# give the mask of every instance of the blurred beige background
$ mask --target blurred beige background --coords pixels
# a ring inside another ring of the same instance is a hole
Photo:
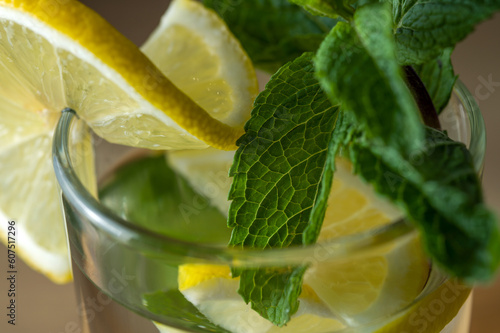
[[[454,65],[461,79],[476,97],[484,116],[487,128],[488,144],[485,173],[483,181],[487,200],[500,216],[500,142],[500,70],[500,13],[492,19],[484,23],[471,35],[457,47],[454,56]],[[51,283],[44,277],[20,263],[18,278],[18,302],[17,323],[15,327],[6,324],[5,307],[7,284],[4,277],[0,281],[0,333],[75,333],[80,332],[71,327],[71,323],[78,321],[73,285],[58,286]],[[97,11],[128,37],[139,45],[155,27],[169,0],[105,0],[85,0],[84,2]],[[499,331],[497,320],[500,313],[500,277],[491,286],[478,288],[475,293],[471,333],[494,333]],[[485,80],[499,83],[495,86],[490,87],[490,91],[482,84]],[[2,246],[0,251],[5,253],[6,249]]]

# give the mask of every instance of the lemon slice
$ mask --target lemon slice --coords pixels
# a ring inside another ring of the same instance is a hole
[[[247,333],[268,332],[277,333],[282,332],[291,333],[314,332],[346,332],[347,325],[340,320],[323,304],[315,291],[306,282],[303,286],[303,290],[299,298],[300,306],[298,311],[287,325],[283,327],[277,327],[261,317],[246,304],[242,300],[237,291],[239,284],[238,278],[232,279],[228,266],[188,264],[180,266],[178,279],[179,289],[190,302],[196,306],[209,319],[217,325],[235,333],[243,332]],[[363,332],[390,333],[413,332],[417,328],[422,331],[433,333],[455,332],[455,329],[465,329],[459,326],[463,319],[467,317],[467,307],[464,303],[469,299],[470,288],[455,280],[449,280],[434,291],[406,309],[398,315],[374,327],[369,327],[358,328]],[[161,333],[175,333],[183,331],[163,325],[159,323],[155,323]],[[379,316],[378,321],[385,317]],[[387,303],[379,305],[385,307]]]
[[[238,333],[243,332],[247,333],[282,332],[329,331],[333,329],[337,330],[344,327],[320,300],[312,289],[305,285],[299,299],[301,303],[298,311],[287,325],[281,328],[277,327],[254,311],[249,304],[245,304],[238,292],[239,284],[239,278],[232,278],[229,267],[216,265],[187,265],[179,266],[178,284],[180,292],[210,320],[215,324],[232,332]]]
[[[51,0],[28,0],[12,2],[3,0],[0,4],[0,19],[2,23],[2,74],[9,74],[1,79],[4,85],[13,81],[18,85],[7,89],[7,96],[19,86],[39,102],[34,104],[24,98],[25,93],[17,93],[10,99],[33,110],[47,110],[46,118],[55,119],[49,114],[60,111],[64,107],[71,107],[90,124],[97,133],[113,142],[151,148],[201,148],[210,145],[218,148],[233,149],[235,141],[242,132],[242,127],[234,128],[217,120],[217,115],[205,111],[182,92],[168,79],[128,40],[120,34],[103,19],[91,10],[74,0],[65,1],[54,7]],[[250,109],[239,111],[245,113],[240,119],[247,117]]]
[[[53,282],[62,283],[70,281],[72,277],[66,237],[57,185],[50,156],[52,149],[52,133],[44,130],[47,125],[35,116],[12,107],[4,97],[0,97],[0,112],[3,124],[7,124],[7,129],[3,128],[0,135],[0,187],[0,217],[1,221],[0,232],[1,239],[15,245],[14,251],[32,267],[48,276]],[[85,158],[78,167],[80,177],[87,180],[88,188],[91,193],[96,193],[90,133],[82,131],[72,137],[72,151]],[[9,127],[9,121],[13,120],[19,125],[18,115],[12,115],[13,111],[24,113],[25,127],[20,127],[22,131],[33,131],[32,134],[13,139],[12,127]],[[10,234],[7,223],[9,220],[15,223],[15,231]],[[10,135],[12,140],[5,140],[4,135]],[[9,269],[16,270],[16,266]]]
[[[142,50],[174,84],[220,121],[232,125],[242,125],[248,118],[248,113],[258,92],[258,83],[255,71],[249,58],[238,41],[231,33],[222,19],[214,12],[205,8],[201,3],[190,0],[175,0],[170,6],[162,18],[159,25],[141,48]]]
[[[56,282],[65,282],[71,279],[71,274],[64,225],[61,214],[57,187],[51,164],[51,142],[55,125],[63,108],[70,107],[100,135],[109,141],[128,145],[151,148],[204,148],[210,145],[223,149],[234,149],[234,142],[243,132],[241,125],[249,115],[251,102],[252,89],[244,96],[222,89],[234,81],[225,81],[223,72],[210,85],[221,84],[212,92],[217,96],[225,94],[230,102],[220,109],[206,105],[207,112],[180,90],[135,46],[93,11],[76,1],[29,0],[15,1],[0,0],[0,162],[2,166],[0,170],[0,216],[2,223],[0,234],[5,243],[8,218],[16,220],[18,230],[17,252],[36,269],[47,275]],[[86,163],[82,168],[88,183],[93,183],[93,159],[89,140],[86,136],[87,143],[82,142],[77,144],[85,153]],[[211,58],[217,68],[226,61],[243,57],[240,45],[233,43],[234,49],[225,48],[224,52],[239,52],[235,57],[228,55],[220,61],[221,52]],[[253,70],[248,60],[243,62],[248,80],[252,81]],[[200,5],[191,6],[194,17],[208,11]],[[227,29],[220,20],[212,22],[212,29]],[[182,73],[182,68],[190,68],[194,65],[183,61],[175,75]],[[196,97],[212,93],[204,89]],[[210,62],[205,62],[204,66],[211,67]],[[190,2],[180,1],[188,7]],[[183,19],[190,19],[186,12]],[[214,17],[211,11],[206,17]]]
[[[230,124],[241,124],[248,119],[248,113],[259,90],[259,85],[255,71],[249,58],[238,41],[231,33],[222,19],[214,12],[205,8],[201,3],[190,0],[174,0],[161,19],[159,25],[144,44],[141,49],[151,60],[173,83],[204,108],[217,115],[217,119]],[[169,151],[167,157],[172,168],[186,179],[195,190],[209,199],[211,203],[226,215],[230,204],[227,198],[231,184],[228,174],[234,155],[234,151],[224,151],[212,148],[201,150],[189,150]]]

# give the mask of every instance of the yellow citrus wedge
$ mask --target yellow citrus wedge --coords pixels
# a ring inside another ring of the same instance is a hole
[[[4,98],[0,96],[0,113],[3,121],[11,119],[16,121],[18,125],[23,125],[22,130],[33,131],[31,135],[14,139],[5,145],[4,136],[0,134],[0,188],[0,217],[1,221],[0,232],[1,239],[9,245],[14,244],[16,253],[29,265],[47,276],[54,282],[63,283],[70,281],[72,277],[68,248],[60,203],[60,197],[50,157],[52,149],[52,133],[43,131],[46,124],[35,116],[21,110],[17,110],[6,103]],[[82,162],[78,167],[78,175],[87,182],[87,187],[91,193],[96,194],[95,177],[90,133],[83,131],[72,137],[72,151],[82,157]],[[7,221],[15,221],[15,233],[8,234]],[[25,122],[19,122],[19,114],[12,114],[12,111],[24,112]]]
[[[278,332],[291,332],[320,331],[344,328],[344,326],[328,309],[321,301],[313,290],[306,285],[304,285],[300,300],[301,304],[299,310],[285,327],[280,328],[276,327],[253,310],[250,305],[245,303],[237,292],[239,285],[239,278],[232,278],[229,267],[213,265],[193,265],[180,265],[178,279],[179,289],[188,300],[194,305],[210,320],[215,324],[232,332],[238,333],[243,332],[251,333]]]
[[[258,83],[253,65],[237,39],[231,33],[221,18],[214,12],[205,8],[201,3],[190,0],[177,0],[172,3],[167,11],[163,16],[159,25],[146,42],[141,49],[162,72],[178,87],[212,115],[222,122],[232,125],[241,125],[247,120],[255,98],[258,92]]]
[[[2,166],[0,170],[0,216],[4,224],[9,219],[15,219],[18,227],[18,251],[27,262],[57,282],[67,282],[71,276],[64,225],[60,211],[60,200],[51,164],[51,144],[54,127],[63,108],[70,107],[99,135],[111,142],[156,149],[178,149],[216,147],[222,149],[234,149],[236,139],[243,133],[242,126],[249,114],[254,93],[253,88],[254,73],[250,63],[237,43],[222,52],[236,52],[234,56],[218,53],[202,65],[211,68],[210,61],[214,61],[214,68],[222,68],[229,59],[242,60],[248,86],[247,93],[242,95],[227,88],[235,82],[225,78],[228,70],[220,72],[208,86],[215,86],[214,91],[200,90],[195,97],[201,100],[196,103],[173,83],[134,45],[97,14],[75,0],[56,1],[48,0],[0,0],[0,162]],[[189,7],[193,16],[206,16],[213,29],[228,30],[221,21],[212,19],[215,15],[192,1],[180,0],[171,8]],[[87,155],[86,180],[94,183],[90,142],[87,136],[88,143],[79,144]],[[226,104],[223,96],[216,100],[225,106],[219,109],[204,102],[221,95],[228,96]],[[179,60],[177,65],[180,70],[172,75],[182,75],[184,69],[192,68],[193,64]],[[194,49],[199,48],[204,36],[199,33]],[[7,228],[3,224],[0,233],[4,242]],[[152,48],[161,39],[148,43]],[[231,39],[231,35],[225,35],[227,44]],[[190,20],[189,15],[185,14],[183,19]],[[207,50],[199,50],[205,57]]]
[[[96,13],[74,0],[55,3],[49,0],[10,1],[4,0],[0,2],[0,18],[3,22],[3,41],[2,55],[5,72],[9,72],[9,78],[4,78],[2,83],[10,82],[12,78],[34,95],[39,103],[30,107],[38,110],[40,105],[50,113],[58,112],[64,107],[71,107],[91,125],[96,132],[110,141],[152,148],[201,148],[209,145],[223,149],[233,149],[235,140],[242,134],[242,127],[232,127],[217,120],[217,115],[208,113],[188,97],[163,75],[147,57]],[[241,111],[245,114],[238,125],[242,125],[250,110]],[[29,102],[21,98],[25,105]]]

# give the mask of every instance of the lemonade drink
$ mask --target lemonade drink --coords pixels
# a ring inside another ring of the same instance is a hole
[[[348,235],[332,242],[322,241],[319,246],[305,251],[301,249],[265,254],[227,251],[224,245],[229,236],[223,214],[209,201],[217,197],[217,191],[197,193],[185,178],[171,169],[175,162],[166,163],[163,156],[149,156],[142,151],[127,153],[109,164],[109,147],[99,142],[97,149],[103,149],[108,159],[107,166],[125,164],[106,177],[101,188],[101,203],[87,201],[93,199],[78,193],[78,204],[68,194],[64,205],[84,326],[92,332],[123,330],[124,324],[132,333],[138,324],[145,330],[154,328],[148,321],[154,321],[163,332],[177,332],[172,327],[187,331],[258,332],[280,330],[291,332],[375,332],[378,328],[389,333],[399,315],[406,322],[404,327],[412,332],[431,331],[435,325],[443,325],[442,332],[468,332],[471,300],[468,289],[460,285],[443,286],[443,276],[429,265],[418,244],[418,235],[408,224],[392,221],[386,230],[370,227],[381,232],[350,239]],[[229,265],[276,266],[299,264],[304,262],[311,263],[310,272],[305,278],[306,288],[301,299],[304,310],[297,315],[299,319],[280,329],[272,327],[245,305],[236,292],[237,284],[227,276]],[[455,136],[481,148],[482,129],[475,105],[463,86],[459,86],[449,108],[444,115],[450,121],[444,123]],[[197,165],[207,166],[206,172],[212,172],[215,185],[222,189],[227,183],[208,167],[213,160],[200,160]],[[421,298],[429,300],[423,307],[411,310],[411,305]],[[63,191],[75,186],[72,181],[61,180]],[[181,155],[176,164],[186,168],[186,157]],[[58,177],[65,179],[69,170],[59,169]],[[439,319],[440,308],[450,315],[447,319]],[[476,156],[478,171],[482,166],[482,157]],[[78,156],[78,149],[70,149],[67,154]],[[440,296],[427,296],[437,289]],[[133,314],[130,310],[145,316],[148,320]],[[431,311],[428,318],[422,315],[426,310]],[[456,119],[469,119],[465,125]],[[77,187],[70,191],[83,191]],[[148,235],[147,228],[155,233]]]

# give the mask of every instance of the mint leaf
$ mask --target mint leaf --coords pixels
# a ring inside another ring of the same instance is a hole
[[[264,317],[270,319],[279,326],[286,324],[297,310],[299,305],[298,298],[302,290],[302,280],[307,266],[275,268],[253,269],[241,271],[240,293],[247,303],[251,301],[254,309]],[[324,171],[321,181],[319,195],[311,212],[310,221],[303,234],[303,244],[308,245],[316,242],[320,232],[327,206],[328,199],[331,189],[335,167],[335,158],[340,148],[349,142],[354,131],[352,123],[343,119],[349,119],[349,114],[339,111],[332,138],[329,145]]]
[[[364,128],[371,139],[406,153],[419,148],[423,145],[423,131],[418,109],[412,96],[405,84],[402,72],[397,63],[394,52],[394,43],[391,35],[390,8],[384,4],[374,4],[358,8],[354,18],[357,32],[350,25],[340,22],[334,27],[317,52],[315,61],[317,76],[324,90],[333,101],[340,100],[343,109],[353,113],[360,124]]]
[[[320,190],[318,197],[311,213],[310,222],[304,231],[303,238],[303,243],[306,245],[314,244],[316,242],[321,230],[327,207],[329,195],[332,187],[335,168],[335,158],[339,152],[341,147],[348,145],[354,133],[356,128],[353,124],[354,122],[351,113],[346,113],[341,110],[338,115],[331,141],[329,146],[327,159],[324,170],[324,173],[321,181]]]
[[[147,157],[131,162],[116,170],[112,178],[103,185],[99,193],[100,201],[106,206],[125,219],[156,233],[170,236],[187,241],[224,244],[230,237],[225,218],[217,209],[210,204],[210,200],[200,195],[194,191],[187,181],[177,174],[167,165],[165,157],[161,156]],[[168,223],[165,222],[168,215]]]
[[[336,20],[325,18],[315,17],[298,6],[291,3],[287,0],[268,0],[246,1],[222,0],[204,0],[205,6],[214,9],[225,21],[234,35],[238,38],[243,47],[249,55],[255,65],[260,68],[273,73],[286,63],[309,51],[316,51],[326,35],[335,24]]]
[[[189,326],[193,328],[202,328],[211,332],[224,333],[230,333],[230,332],[212,323],[193,305],[177,290],[169,290],[164,292],[162,291],[144,295],[143,298],[145,306],[151,313],[170,318],[176,318],[183,321],[182,322],[183,327]]]
[[[427,143],[424,149],[414,152],[410,160],[406,160],[393,149],[374,144],[360,136],[350,144],[350,153],[356,173],[374,185],[377,191],[386,196],[401,207],[422,232],[422,237],[426,250],[436,263],[452,275],[471,282],[491,279],[500,262],[500,236],[495,216],[484,206],[480,182],[471,157],[465,145],[451,140],[442,132],[427,127],[426,133]]]
[[[317,197],[327,158],[327,152],[338,112],[338,107],[332,105],[315,78],[312,54],[308,53],[285,65],[272,77],[266,88],[257,98],[251,118],[245,126],[246,134],[236,143],[240,146],[235,155],[235,161],[230,172],[234,178],[229,198],[232,202],[229,211],[228,226],[233,228],[230,245],[260,248],[276,248],[303,244],[302,234],[308,224],[311,212]],[[278,326],[284,325],[297,310],[304,267],[247,269],[232,275],[241,276],[239,292],[247,302],[251,302],[252,308]]]
[[[451,57],[452,49],[445,49],[443,53],[436,58],[423,64],[414,66],[415,70],[424,84],[432,99],[437,112],[440,113],[447,105],[451,96],[455,83],[458,77],[455,75],[451,61]]]
[[[251,302],[252,308],[263,317],[269,320],[274,324],[281,327],[290,321],[291,316],[297,312],[299,305],[298,298],[302,290],[302,285],[303,277],[306,267],[302,266],[299,267],[248,269],[243,271],[240,276],[240,288],[238,291],[246,302]]]
[[[238,141],[239,148],[235,155],[235,161],[230,172],[234,178],[229,198],[232,201],[229,214],[228,225],[233,228],[230,244],[254,247],[262,249],[270,247],[284,247],[294,244],[302,244],[302,233],[309,219],[309,214],[314,204],[326,159],[328,147],[339,108],[332,105],[315,79],[312,61],[312,54],[305,54],[282,68],[273,76],[263,92],[257,97],[251,118],[245,126],[246,133]]]
[[[444,49],[452,47],[473,31],[475,25],[489,17],[500,8],[500,1],[496,0],[391,0],[393,5],[394,27],[397,49],[397,53],[400,64],[409,65],[421,64],[430,61],[439,56]]]
[[[292,2],[302,6],[311,13],[315,15],[330,17],[335,18],[338,16],[340,16],[348,20],[352,19],[354,13],[354,9],[350,5],[358,0],[289,0]]]

